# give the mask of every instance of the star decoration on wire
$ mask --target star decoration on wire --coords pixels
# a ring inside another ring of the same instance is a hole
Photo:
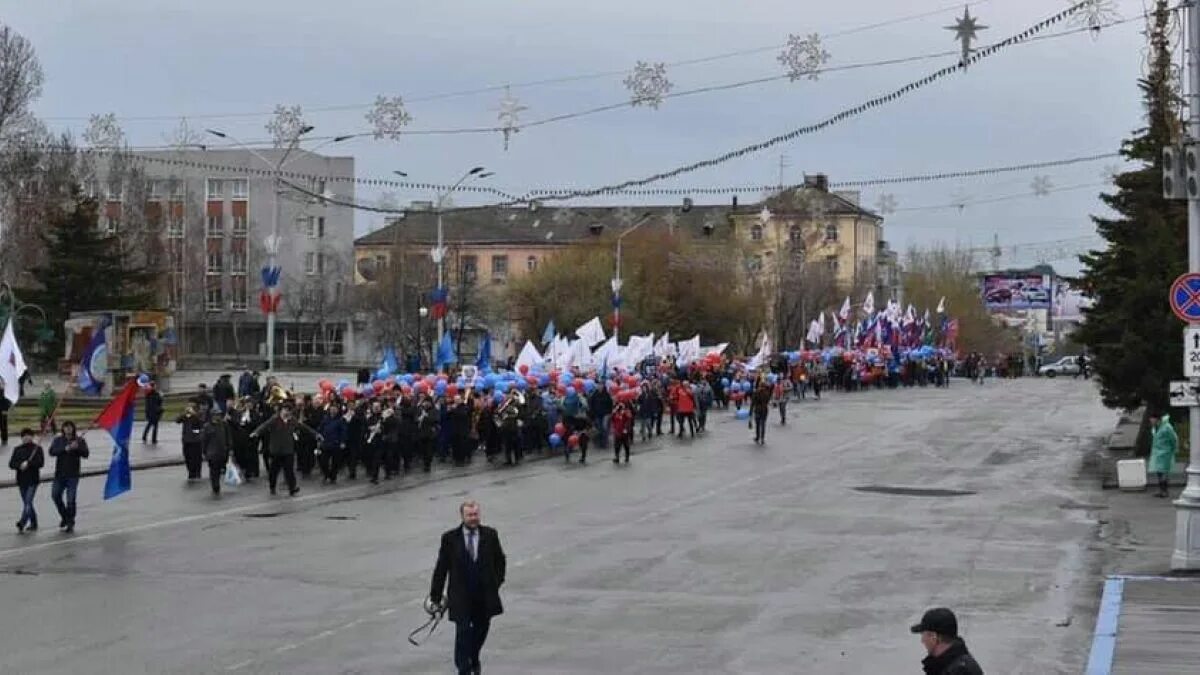
[[[569,223],[572,218],[572,210],[565,208],[559,208],[554,211],[552,218],[555,224],[562,225]]]
[[[765,205],[758,215],[758,219],[761,224],[765,225],[769,223],[772,217],[771,211]]]
[[[506,85],[504,95],[499,104],[497,117],[501,125],[500,129],[504,139],[504,149],[508,150],[512,135],[520,131],[520,113],[529,110],[527,106],[522,105],[516,97],[512,95],[510,87]]]
[[[1031,189],[1036,197],[1047,196],[1051,191],[1053,186],[1049,177],[1044,175],[1035,176],[1031,184]]]
[[[265,126],[266,130],[271,134],[275,147],[287,147],[297,139],[306,125],[300,105],[291,106],[277,105],[274,110],[272,119]]]
[[[1089,28],[1094,39],[1105,25],[1120,19],[1121,15],[1117,10],[1115,0],[1087,0],[1085,5],[1070,16],[1068,20],[1069,24],[1079,28]],[[1066,0],[1067,4],[1072,6],[1079,4],[1077,0]]]
[[[879,197],[876,204],[878,213],[882,215],[886,215],[894,213],[897,207],[897,201],[895,196],[890,193],[882,193]]]
[[[652,64],[642,61],[638,61],[630,75],[622,82],[631,93],[631,106],[645,105],[657,109],[661,104],[665,95],[673,88],[673,84],[666,78],[666,68],[663,62]]]
[[[799,210],[804,212],[811,221],[819,222],[824,220],[827,212],[824,193],[816,189],[800,187],[796,189],[792,204]]]
[[[971,45],[977,38],[977,32],[986,29],[988,26],[979,25],[976,18],[970,16],[969,7],[965,7],[963,17],[956,20],[955,26],[946,26],[945,29],[955,31],[955,39],[961,42],[961,57],[960,64],[965,70],[970,55],[974,50]]]
[[[90,115],[87,129],[83,132],[82,137],[86,144],[94,149],[111,151],[120,148],[124,142],[124,134],[114,113],[109,113],[102,115]]]
[[[790,34],[784,49],[777,57],[778,62],[784,66],[791,81],[795,81],[806,77],[811,80],[817,80],[822,67],[832,56],[823,48],[819,34],[813,33],[806,36]]]
[[[673,230],[678,223],[679,217],[674,211],[669,211],[660,218],[667,227],[669,232]]]
[[[186,117],[182,117],[178,125],[168,133],[163,134],[162,138],[169,145],[178,152],[195,148],[203,150],[207,148],[203,143],[205,137],[201,132],[191,126]]]
[[[372,126],[374,139],[385,139],[398,140],[402,134],[404,128],[412,121],[412,117],[407,111],[401,96],[390,97],[379,95],[371,109],[366,114],[366,120]]]

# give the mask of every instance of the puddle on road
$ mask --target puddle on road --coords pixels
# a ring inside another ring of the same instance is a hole
[[[276,512],[269,512],[267,513],[249,513],[243,514],[243,517],[248,518],[272,518],[277,517],[284,514]]]
[[[927,497],[953,497],[975,495],[975,491],[936,488],[922,488],[895,486],[868,485],[854,487],[854,491],[902,496]]]

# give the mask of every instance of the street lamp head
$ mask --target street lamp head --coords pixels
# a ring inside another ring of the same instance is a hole
[[[206,132],[214,136],[221,138],[227,138],[227,135],[223,132],[212,129],[205,129]]]
[[[408,173],[399,170],[395,170],[392,172],[396,175],[403,177],[408,177]]]
[[[494,175],[494,172],[487,172],[480,174],[478,177],[482,179],[487,178]]]
[[[427,317],[429,312],[428,308],[424,307],[420,307],[418,311],[419,315],[423,318]]]
[[[352,139],[357,135],[354,134],[343,135],[334,137],[330,142],[333,143],[337,143]]]
[[[485,168],[481,166],[477,166],[468,171],[469,175],[476,175],[481,173],[485,171]]]
[[[314,126],[310,125],[303,125],[297,133],[297,137],[311,132],[314,130]]]

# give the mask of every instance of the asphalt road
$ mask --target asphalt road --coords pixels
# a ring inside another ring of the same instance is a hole
[[[504,615],[496,618],[483,656],[485,673],[920,673],[921,645],[906,629],[930,605],[955,607],[966,639],[989,673],[1077,673],[1086,659],[1097,591],[1095,525],[1084,508],[1093,487],[1076,478],[1082,454],[1113,427],[1114,415],[1102,409],[1090,382],[1025,380],[839,396],[791,406],[789,427],[772,422],[766,447],[755,447],[744,424],[718,412],[706,437],[641,446],[629,466],[615,466],[598,450],[587,467],[551,459],[514,468],[447,469],[392,485],[305,486],[298,498],[269,498],[262,483],[210,498],[206,485],[185,486],[177,469],[135,472],[133,493],[101,504],[102,477],[85,479],[76,534],[60,535],[46,485],[38,498],[44,531],[19,536],[11,526],[0,536],[0,653],[5,673],[452,673],[453,625],[444,626],[421,648],[408,645],[404,636],[420,623],[439,533],[457,524],[457,505],[468,496],[482,502],[484,522],[499,529],[509,562]],[[1,490],[0,513],[19,514],[16,491]]]

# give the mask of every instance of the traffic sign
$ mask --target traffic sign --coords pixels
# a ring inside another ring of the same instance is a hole
[[[1200,378],[1200,327],[1190,326],[1184,330],[1184,338],[1183,353],[1184,357],[1183,370],[1184,377],[1195,378]]]
[[[1189,381],[1171,381],[1169,388],[1169,398],[1171,407],[1200,407],[1200,385]]]
[[[1184,273],[1178,277],[1171,286],[1169,297],[1171,309],[1183,322],[1194,323],[1200,323],[1200,273]]]

